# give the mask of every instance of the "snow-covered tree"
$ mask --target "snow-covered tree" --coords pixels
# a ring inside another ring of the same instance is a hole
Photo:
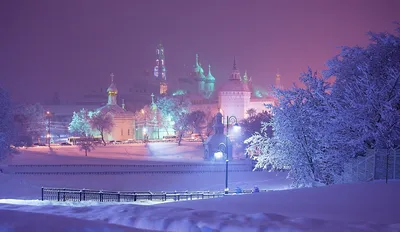
[[[371,39],[371,44],[364,48],[356,47],[352,48],[344,47],[339,55],[328,62],[329,69],[324,73],[324,77],[320,78],[311,72],[303,74],[300,80],[304,84],[305,88],[294,87],[288,90],[275,89],[275,94],[278,100],[276,106],[272,107],[273,120],[270,124],[264,123],[262,133],[257,133],[246,141],[249,145],[247,152],[251,155],[259,155],[257,166],[263,168],[288,170],[295,186],[309,186],[320,183],[325,184],[334,183],[336,177],[343,174],[344,165],[354,157],[365,154],[365,150],[369,148],[398,148],[400,141],[400,41],[399,36],[383,33],[378,34],[370,33]],[[273,129],[273,137],[269,139],[264,130],[270,125]]]
[[[92,135],[86,136],[86,135],[82,137],[81,137],[79,146],[80,150],[81,151],[85,151],[85,156],[87,156],[88,152],[89,152],[95,149],[95,143],[94,139]]]
[[[178,145],[181,145],[181,140],[184,134],[188,131],[189,127],[188,117],[190,104],[189,100],[183,95],[182,96],[168,97],[163,97],[157,100],[156,107],[162,112],[160,113],[165,117],[171,118],[172,123],[171,123],[178,136]]]
[[[245,152],[245,150],[247,146],[244,142],[246,140],[256,133],[256,132],[261,133],[262,123],[268,123],[271,121],[272,115],[266,111],[263,111],[263,112],[253,115],[244,119],[239,122],[240,127],[241,127],[240,131],[240,135],[235,141],[235,142],[239,148],[240,153],[241,152]],[[272,127],[267,125],[267,129],[266,133],[267,137],[272,137]]]
[[[48,122],[46,118],[45,111],[42,105],[38,104],[28,105],[30,104],[19,104],[21,105],[16,105],[13,109],[14,122],[15,128],[15,135],[18,143],[22,141],[28,145],[32,144],[32,140],[36,140],[42,136],[46,133],[46,127],[48,126]]]
[[[327,184],[333,183],[335,175],[339,175],[342,171],[343,159],[347,157],[341,156],[340,149],[334,145],[340,140],[335,125],[340,119],[340,116],[334,107],[329,93],[331,85],[326,79],[320,78],[310,70],[301,76],[300,81],[305,85],[305,89],[294,86],[292,89],[286,90],[275,89],[275,93],[278,100],[278,105],[272,108],[273,120],[269,123],[263,123],[263,129],[261,133],[256,133],[251,138],[246,141],[249,145],[246,152],[250,155],[259,155],[257,167],[282,170],[289,169],[289,175],[293,180],[293,185],[298,187],[315,185],[320,183]],[[272,126],[273,130],[273,137],[270,139],[267,133],[268,126]]]
[[[257,113],[256,109],[252,108],[251,108],[247,110],[246,109],[246,114],[250,117],[255,116]]]
[[[92,112],[89,114],[90,118],[90,122],[91,128],[97,130],[100,134],[104,147],[106,144],[106,143],[104,139],[104,134],[106,133],[110,133],[112,130],[114,126],[114,123],[113,118],[109,113],[97,112]]]
[[[8,95],[4,89],[0,88],[0,143],[0,162],[7,158],[11,151],[10,146],[12,142],[13,136],[13,127],[12,108],[10,100]]]
[[[187,121],[188,119],[188,126],[190,127],[200,135],[201,139],[201,140],[204,144],[203,131],[207,125],[206,119],[206,115],[203,111],[197,110],[188,114]]]
[[[69,125],[68,129],[71,134],[79,136],[86,136],[93,135],[93,132],[92,127],[90,123],[89,111],[85,110],[86,109],[82,109],[78,112],[74,112],[73,115],[72,120]]]
[[[215,118],[215,114],[214,116],[211,111],[207,111],[206,113],[205,122],[206,120],[205,134],[207,137],[210,136],[214,129]]]
[[[355,47],[351,48],[347,47],[343,48],[341,53],[333,59],[328,62],[329,69],[325,74],[336,78],[335,86],[332,90],[332,94],[338,104],[336,104],[346,119],[341,126],[348,132],[344,135],[348,141],[346,146],[353,147],[356,155],[364,155],[367,148],[395,148],[399,146],[400,140],[400,36],[386,33],[369,33],[371,42],[366,48]],[[398,31],[400,34],[400,27]]]

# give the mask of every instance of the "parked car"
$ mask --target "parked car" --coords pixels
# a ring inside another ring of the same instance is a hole
[[[37,146],[48,146],[46,144],[42,143],[35,143],[32,145]]]
[[[175,142],[177,140],[177,136],[175,135],[166,135],[168,136],[164,136],[162,140],[165,142]]]
[[[62,146],[71,146],[73,145],[67,142],[63,142],[59,144]]]

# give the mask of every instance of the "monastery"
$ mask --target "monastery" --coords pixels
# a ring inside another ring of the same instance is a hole
[[[190,111],[199,110],[215,115],[219,111],[225,119],[228,116],[235,116],[239,121],[248,117],[247,110],[253,109],[257,112],[266,111],[265,104],[273,104],[274,100],[271,96],[257,96],[254,90],[252,80],[245,71],[242,77],[234,58],[231,74],[227,77],[223,77],[215,78],[211,71],[211,65],[208,65],[207,73],[205,72],[199,59],[199,55],[196,54],[193,68],[184,79],[179,89],[172,90],[168,85],[167,74],[164,51],[164,47],[160,44],[156,47],[156,62],[152,73],[147,72],[136,84],[134,88],[130,88],[126,92],[126,86],[123,86],[125,91],[120,93],[114,80],[114,75],[111,73],[111,83],[107,90],[108,100],[106,104],[104,100],[106,96],[104,92],[97,93],[90,95],[86,95],[84,100],[74,105],[65,106],[59,105],[49,105],[45,106],[46,110],[50,110],[65,124],[70,122],[73,112],[77,110],[77,106],[90,110],[108,113],[113,116],[115,125],[111,133],[105,136],[106,141],[114,140],[143,139],[145,134],[151,139],[161,138],[167,134],[171,134],[171,130],[167,132],[148,123],[134,121],[134,114],[129,109],[134,110],[140,109],[144,106],[150,104],[150,98],[153,106],[154,104],[154,97],[169,96],[184,97],[190,100],[191,104]],[[275,80],[275,86],[280,86],[280,76],[278,73]],[[218,89],[215,88],[216,81],[221,82]],[[120,107],[117,102],[122,102]],[[129,105],[128,110],[126,105]]]

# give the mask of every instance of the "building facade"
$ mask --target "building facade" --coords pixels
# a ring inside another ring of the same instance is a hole
[[[117,100],[118,90],[114,81],[114,74],[111,74],[111,84],[107,90],[108,96],[108,100],[107,104],[97,109],[96,112],[104,114],[108,114],[112,116],[114,125],[110,133],[105,134],[104,139],[107,141],[122,141],[134,138],[134,116],[132,112],[126,110],[125,107],[124,100],[122,100],[122,105],[120,106],[118,105]]]

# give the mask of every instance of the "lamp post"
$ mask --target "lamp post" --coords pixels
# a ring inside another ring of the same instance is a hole
[[[234,116],[227,116],[226,119],[226,140],[225,144],[226,152],[226,177],[225,190],[225,194],[227,194],[229,193],[228,182],[228,172],[229,156],[228,136],[229,134],[229,124],[233,124],[235,128],[237,128],[239,127],[237,118]]]
[[[50,130],[51,124],[51,113],[52,112],[48,111],[46,112],[46,116],[48,120],[48,127],[47,136],[46,136],[48,140],[48,146],[50,149],[51,145],[51,128]]]
[[[227,151],[228,151],[227,147],[228,147],[225,143],[220,143],[218,146],[218,150],[220,151],[214,154],[216,156],[223,156],[225,155],[226,160],[225,181],[225,186],[224,193],[227,194],[229,193],[228,182],[228,168],[229,160]]]

